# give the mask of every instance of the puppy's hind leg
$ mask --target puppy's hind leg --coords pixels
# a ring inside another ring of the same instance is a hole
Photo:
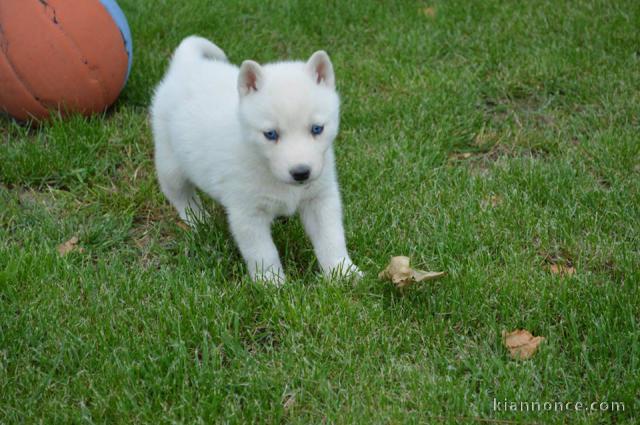
[[[195,191],[195,187],[188,179],[183,172],[176,160],[172,150],[169,145],[161,140],[156,140],[155,160],[157,176],[161,189],[170,202],[176,209],[181,219],[191,226],[194,226],[197,220],[205,217],[206,215],[199,198]]]

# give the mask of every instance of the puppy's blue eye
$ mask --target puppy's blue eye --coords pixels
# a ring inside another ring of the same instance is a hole
[[[277,131],[275,130],[270,130],[262,133],[267,140],[274,141],[278,140],[279,136]]]
[[[312,135],[318,135],[322,133],[324,128],[324,126],[318,125],[312,125],[311,130]]]

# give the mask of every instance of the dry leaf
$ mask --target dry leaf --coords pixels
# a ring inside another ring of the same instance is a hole
[[[285,411],[287,411],[294,405],[296,401],[295,396],[294,394],[287,394],[283,403],[283,407]]]
[[[135,245],[140,249],[144,249],[144,248],[148,247],[152,240],[152,239],[148,234],[144,234],[142,237],[136,238],[134,240]]]
[[[473,153],[469,152],[455,152],[450,154],[449,153],[448,160],[453,162],[457,161],[461,161],[469,159],[473,157]]]
[[[516,359],[524,360],[530,358],[536,351],[540,343],[546,339],[541,336],[534,337],[528,330],[519,329],[508,333],[504,330],[502,334],[505,346],[509,349],[511,356]]]
[[[572,276],[576,271],[574,267],[572,266],[565,265],[561,264],[551,264],[549,268],[552,273],[554,274]]]
[[[491,195],[491,196],[481,201],[481,206],[484,210],[485,209],[490,206],[494,208],[501,204],[503,200],[501,196],[497,195]]]
[[[381,272],[379,274],[379,278],[390,280],[399,288],[403,288],[415,282],[437,279],[445,275],[445,272],[431,272],[419,270],[413,270],[410,266],[410,261],[409,257],[403,256],[397,256],[391,258],[389,265]]]
[[[498,144],[500,140],[500,136],[497,132],[487,129],[484,127],[474,136],[473,145],[482,148],[486,147],[492,150],[498,147]]]
[[[426,16],[432,18],[434,18],[436,14],[436,10],[435,7],[425,7],[422,9],[422,13]]]
[[[186,231],[190,230],[190,228],[187,224],[182,221],[179,221],[175,224],[177,224],[177,226]]]
[[[57,246],[57,250],[60,256],[63,256],[73,251],[83,252],[85,250],[77,245],[79,241],[78,236],[74,236],[67,241]]]

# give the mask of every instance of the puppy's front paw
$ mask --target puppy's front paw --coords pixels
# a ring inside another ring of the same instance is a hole
[[[263,282],[277,286],[282,286],[285,282],[286,278],[284,272],[281,267],[277,267],[273,266],[275,267],[270,267],[265,270],[257,270],[251,273],[252,279],[257,282]]]
[[[342,258],[335,262],[333,266],[325,270],[325,275],[330,278],[345,279],[353,279],[357,280],[363,277],[363,272],[348,258]]]

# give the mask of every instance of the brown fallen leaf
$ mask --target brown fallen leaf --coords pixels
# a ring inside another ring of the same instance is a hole
[[[295,394],[287,394],[284,398],[283,407],[285,411],[287,411],[291,409],[294,405],[296,401],[295,396]]]
[[[182,221],[179,221],[175,224],[177,224],[177,226],[186,231],[190,230],[190,228],[187,224]]]
[[[451,154],[449,158],[455,160],[461,160],[468,159],[472,157],[472,153],[468,152],[457,152],[459,153],[455,153]]]
[[[560,264],[551,264],[549,267],[550,271],[554,274],[571,276],[574,275],[576,271],[574,267],[572,266]]]
[[[78,246],[79,240],[77,236],[73,236],[72,238],[61,244],[57,246],[57,250],[60,256],[64,256],[70,252],[75,251],[79,252],[83,252],[84,250],[83,248]]]
[[[395,284],[397,288],[403,288],[408,286],[413,283],[428,280],[438,279],[446,274],[445,272],[434,272],[418,270],[415,270],[410,267],[410,261],[409,257],[403,256],[396,256],[391,258],[389,265],[381,272],[378,274],[380,279],[390,280]]]
[[[425,7],[423,8],[422,9],[422,13],[426,16],[432,18],[434,18],[436,15],[436,11],[435,7]]]
[[[503,200],[501,196],[500,195],[496,195],[494,194],[489,197],[482,200],[481,203],[481,207],[486,210],[489,206],[493,208],[495,208],[501,204]]]
[[[509,349],[512,358],[523,360],[527,359],[533,356],[541,342],[545,340],[545,338],[541,336],[534,337],[528,330],[518,329],[511,332],[502,331],[504,345]]]

